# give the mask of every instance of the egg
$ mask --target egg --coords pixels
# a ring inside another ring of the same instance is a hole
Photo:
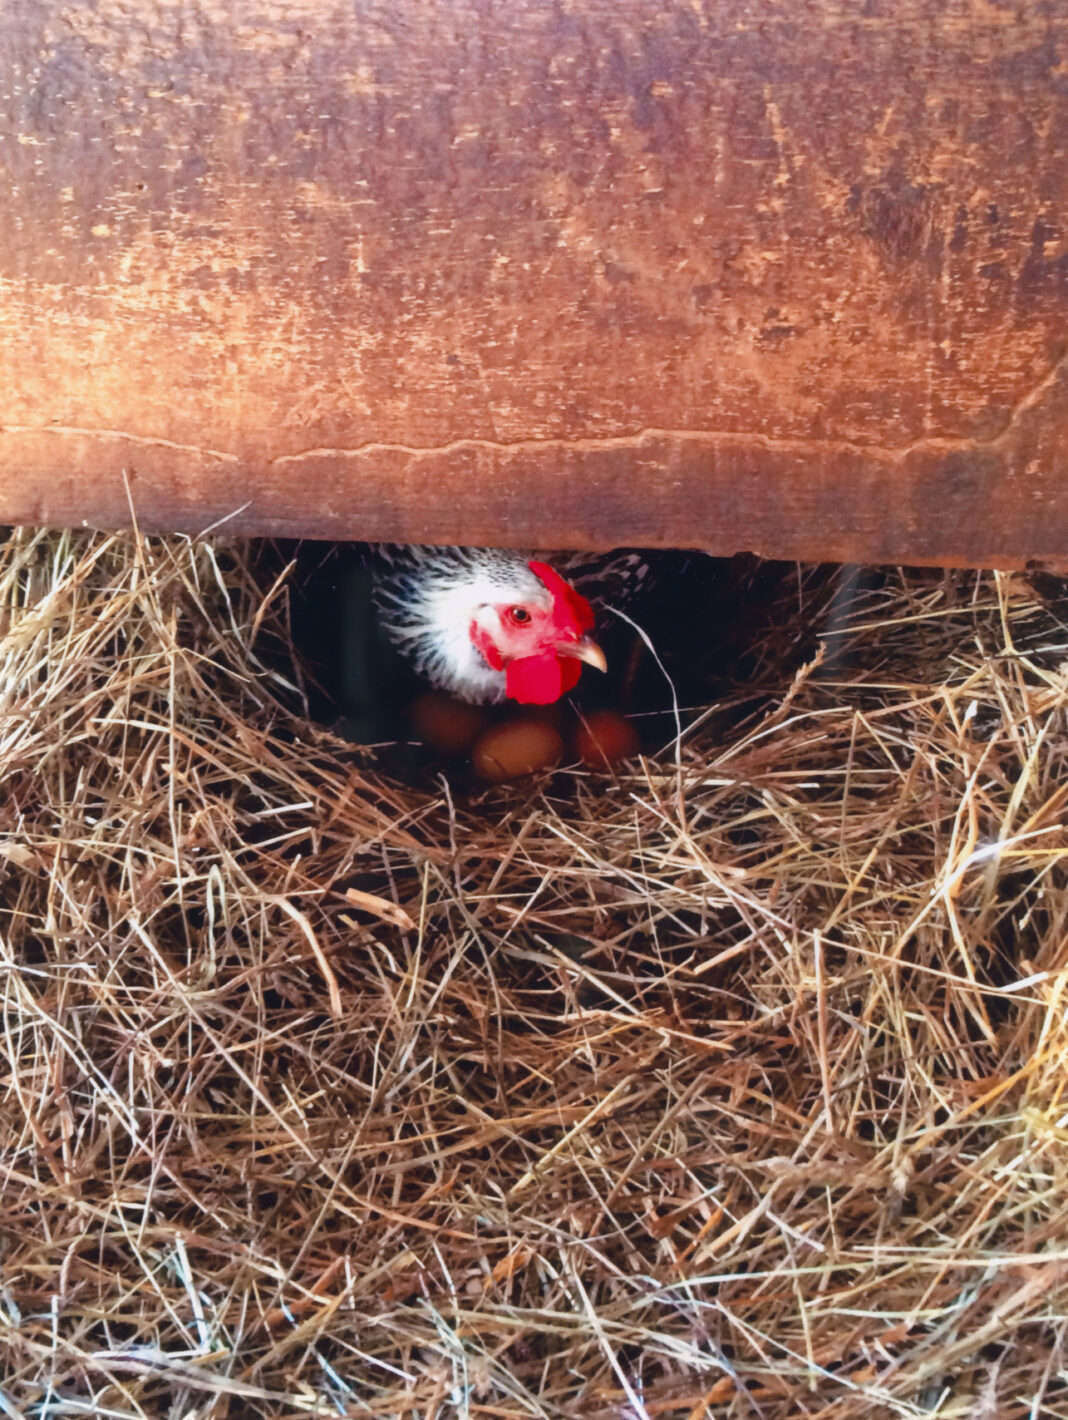
[[[633,724],[617,711],[606,709],[591,712],[577,724],[572,734],[573,751],[587,767],[602,770],[636,755],[640,748],[639,736]]]
[[[440,753],[450,755],[466,755],[488,722],[488,712],[482,707],[457,700],[441,692],[430,691],[418,696],[409,709],[409,720],[415,736]]]
[[[512,718],[485,731],[476,742],[472,754],[472,763],[476,774],[492,783],[504,783],[548,768],[559,762],[563,751],[563,737],[553,724],[543,719],[524,715]]]

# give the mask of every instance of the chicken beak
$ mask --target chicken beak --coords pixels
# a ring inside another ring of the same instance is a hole
[[[603,672],[607,672],[607,660],[604,652],[600,645],[589,636],[584,636],[581,640],[572,642],[559,642],[556,646],[557,655],[575,658]]]

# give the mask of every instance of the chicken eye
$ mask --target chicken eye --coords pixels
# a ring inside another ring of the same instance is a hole
[[[532,619],[531,614],[524,606],[514,606],[507,609],[506,615],[511,622],[516,625],[522,625],[529,624]]]

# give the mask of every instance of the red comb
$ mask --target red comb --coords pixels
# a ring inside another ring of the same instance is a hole
[[[594,627],[595,619],[591,605],[579,592],[549,565],[538,561],[531,561],[528,565],[532,571],[543,583],[551,593],[556,604],[563,603],[580,633],[588,631]]]

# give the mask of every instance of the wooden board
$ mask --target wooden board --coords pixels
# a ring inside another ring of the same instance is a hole
[[[1010,564],[1068,556],[1068,0],[355,0],[204,0],[6,0],[0,30],[0,519],[56,524],[128,522],[131,502],[143,527],[195,531],[217,523],[254,533],[575,546],[670,544],[811,559]]]

